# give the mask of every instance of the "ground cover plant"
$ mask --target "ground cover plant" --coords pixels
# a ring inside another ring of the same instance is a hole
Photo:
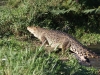
[[[61,30],[69,33],[73,35],[77,38],[85,37],[87,40],[89,35],[90,39],[91,34],[94,38],[94,36],[96,37],[91,40],[93,41],[88,41],[84,39],[84,40],[85,41],[81,40],[83,44],[87,44],[100,42],[100,36],[98,36],[100,32],[100,19],[99,14],[100,6],[99,8],[100,1],[98,0],[90,2],[89,0],[85,1],[81,0],[78,1],[74,0],[75,1],[71,0],[49,0],[51,1],[43,0],[22,0],[14,0],[16,1],[10,0],[5,0],[5,4],[2,4],[0,7],[0,35],[1,37],[6,36],[12,35],[12,34],[16,36],[22,36],[26,34],[27,34],[27,32],[26,27],[30,25],[39,25],[41,27],[48,27],[46,28]]]
[[[33,45],[34,39],[31,38],[33,37],[26,29],[26,27],[32,25],[38,25],[41,27],[45,27],[49,29],[61,30],[62,31],[67,32],[75,37],[82,43],[85,45],[95,44],[100,42],[100,16],[99,18],[100,10],[100,1],[98,0],[72,0],[1,0],[0,3],[0,75],[62,75],[97,75],[97,71],[95,68],[80,66],[76,60],[77,59],[72,59],[72,56],[68,55],[71,60],[67,62],[61,61],[59,61],[59,57],[55,54],[52,53],[48,54],[45,52],[45,48],[44,48],[40,46]]]
[[[42,46],[37,47],[39,48],[34,48],[32,43],[31,45],[30,42],[16,40],[13,36],[12,38],[10,37],[11,38],[6,38],[0,39],[0,75],[81,75],[79,74],[84,75],[97,75],[97,71],[96,69],[92,67],[88,67],[82,66],[77,62],[75,58],[73,58],[70,54],[69,57],[69,61],[60,61],[57,55],[58,54],[50,53],[46,53],[46,52]]]

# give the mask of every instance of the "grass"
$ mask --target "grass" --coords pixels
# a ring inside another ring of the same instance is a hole
[[[75,34],[74,35],[82,44],[87,45],[96,44],[100,42],[100,34],[98,33],[85,33],[83,29],[77,29]],[[83,30],[83,31],[82,32],[82,30]]]
[[[76,30],[75,31],[77,32],[73,34],[82,41],[83,44],[87,44],[100,42],[100,34],[97,34],[98,31],[100,31],[98,25],[99,19],[100,21],[99,17],[95,17],[95,14],[91,16],[90,14],[90,17],[87,13],[88,22],[87,19],[83,16],[79,16],[82,15],[81,12],[80,8],[83,8],[79,5],[77,6],[73,0],[69,0],[63,3],[68,6],[63,6],[62,3],[63,0],[52,0],[48,1],[44,0],[23,0],[25,1],[19,0],[8,0],[7,4],[0,6],[0,75],[97,75],[97,71],[95,68],[91,67],[87,67],[79,65],[75,58],[74,59],[71,55],[67,56],[69,57],[69,61],[60,61],[58,58],[60,57],[56,54],[52,53],[47,54],[45,50],[45,48],[41,47],[42,46],[37,47],[27,40],[28,41],[21,41],[15,38],[18,37],[24,37],[26,34],[29,38],[30,36],[26,29],[27,26],[32,25],[34,24],[39,25],[42,27],[46,27],[54,29],[58,29],[63,30],[61,29],[67,25],[70,29],[71,28],[68,32]],[[95,34],[91,34],[91,30],[89,29],[92,29],[93,32],[93,28],[96,33]],[[89,33],[84,34],[84,32],[87,32],[88,28],[90,33],[88,34]],[[78,16],[83,18],[81,19],[77,21]],[[84,27],[81,30],[80,25]],[[77,26],[78,25],[79,25],[78,28],[80,28],[78,31]],[[95,30],[97,25],[98,29],[97,27],[98,30]],[[76,29],[72,29],[75,28],[76,26]],[[83,30],[87,29],[86,30],[86,31]],[[78,10],[77,8],[78,6]],[[13,38],[12,36],[13,34]]]
[[[97,71],[96,69],[92,67],[88,67],[82,66],[79,64],[78,63],[70,54],[69,59],[69,61],[60,61],[58,58],[57,54],[51,53],[46,53],[43,47],[39,46],[41,47],[35,48],[32,43],[29,42],[16,40],[15,37],[11,37],[9,38],[4,38],[0,39],[0,75],[97,75]]]

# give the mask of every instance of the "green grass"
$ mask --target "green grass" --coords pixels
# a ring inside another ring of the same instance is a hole
[[[9,36],[11,35],[20,36],[18,37],[23,36],[28,34],[28,31],[26,29],[27,26],[34,25],[38,25],[42,27],[52,28],[53,29],[66,30],[70,33],[75,35],[74,36],[81,40],[83,44],[88,44],[100,42],[100,27],[99,23],[100,17],[97,17],[99,16],[94,14],[92,15],[88,14],[86,15],[81,12],[88,8],[86,8],[87,6],[83,9],[79,2],[78,5],[75,1],[71,0],[63,1],[65,0],[57,0],[59,1],[53,0],[48,1],[46,0],[23,0],[25,1],[18,0],[12,1],[14,0],[7,0],[8,2],[4,6],[0,6],[0,37]],[[84,2],[83,0],[83,4],[84,6]],[[69,29],[69,30],[66,29],[70,28]],[[69,28],[66,28],[67,27]]]
[[[69,57],[69,61],[65,62],[66,61],[60,61],[58,58],[60,57],[56,55],[58,54],[50,53],[48,54],[46,53],[44,48],[42,47],[37,47],[27,40],[25,41],[21,41],[17,39],[16,40],[16,35],[18,38],[26,36],[31,37],[26,29],[27,26],[35,24],[40,26],[42,27],[46,27],[54,29],[58,29],[62,30],[63,28],[67,26],[70,28],[72,28],[67,32],[74,32],[74,36],[78,38],[82,41],[82,43],[87,45],[87,44],[100,42],[100,34],[98,34],[100,31],[98,23],[100,19],[98,16],[99,15],[88,15],[88,10],[85,18],[84,15],[81,11],[85,10],[86,9],[80,10],[82,7],[72,0],[64,1],[64,3],[61,2],[64,0],[49,0],[51,1],[44,0],[14,0],[8,0],[7,4],[3,5],[5,6],[0,6],[0,75],[97,75],[97,71],[95,68],[91,67],[86,67],[79,65],[77,61],[70,55],[67,57]],[[15,37],[10,37],[13,35]],[[87,5],[85,8],[87,9]],[[82,28],[80,26],[81,24]],[[83,4],[84,6],[84,1]],[[91,33],[94,32],[93,34]],[[78,6],[78,10],[77,8]],[[76,26],[76,30],[75,28]],[[89,31],[89,35],[88,33]]]
[[[4,38],[0,39],[0,75],[97,75],[97,70],[95,68],[91,67],[87,67],[79,65],[77,61],[70,55],[69,56],[69,61],[60,61],[58,58],[57,54],[51,53],[49,53],[45,52],[44,48],[40,46],[41,47],[35,48],[32,43],[24,41],[20,41],[18,40],[14,37],[9,37],[11,38]]]
[[[83,29],[77,29],[75,34],[74,35],[82,44],[87,45],[96,44],[100,42],[100,34],[98,33],[85,33]]]

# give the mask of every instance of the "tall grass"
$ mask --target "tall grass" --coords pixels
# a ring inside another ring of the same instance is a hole
[[[87,67],[81,66],[70,54],[69,59],[69,61],[63,61],[59,60],[58,56],[56,55],[58,54],[50,53],[45,52],[44,48],[40,46],[41,47],[35,48],[32,46],[34,45],[28,42],[23,41],[19,41],[12,37],[13,38],[9,37],[11,38],[6,38],[0,39],[0,75],[97,75],[97,70],[91,67]]]
[[[89,0],[85,1],[81,0],[80,1],[66,0],[48,0],[50,1],[44,0],[11,0],[7,0],[6,4],[1,6],[0,7],[0,37],[13,35],[21,37],[19,36],[23,36],[28,34],[28,33],[26,29],[27,26],[32,25],[38,25],[42,27],[46,27],[54,29],[63,30],[61,31],[66,31],[72,34],[78,38],[80,38],[85,35],[86,33],[88,37],[88,34],[94,33],[95,35],[95,40],[94,38],[92,42],[88,41],[89,43],[99,42],[98,38],[97,40],[100,30],[100,24],[99,26],[100,17],[98,17],[99,10],[99,6],[98,4],[100,1],[96,1],[98,2],[96,6],[91,3],[92,2],[88,3]],[[87,40],[84,40],[83,43],[86,42],[87,42]],[[89,4],[93,5],[94,6],[89,6]],[[90,8],[92,9],[89,9]]]
[[[97,16],[93,15],[87,15],[93,13],[96,9],[95,7],[93,11],[86,10],[85,12],[82,11],[88,8],[90,8],[85,5],[83,0],[83,4],[79,2],[76,2],[72,0],[62,1],[64,0],[8,0],[6,4],[4,6],[0,6],[0,75],[95,75],[97,74],[97,70],[91,67],[86,67],[79,65],[77,61],[71,56],[69,56],[69,61],[60,61],[58,56],[55,54],[51,53],[47,54],[42,46],[37,48],[31,43],[27,41],[21,41],[16,39],[16,35],[18,37],[23,37],[27,36],[28,37],[30,36],[26,29],[27,26],[35,24],[40,26],[43,27],[47,27],[55,29],[60,29],[60,30],[67,27],[69,28],[69,31],[67,32],[76,32],[76,37],[80,37],[84,38],[83,34],[86,33],[90,32],[94,29],[91,28],[95,28],[99,26],[98,23],[100,19],[99,18],[97,14]],[[96,42],[98,42],[99,38],[98,36],[100,36],[99,34],[95,35],[96,40],[92,39]],[[95,31],[95,33],[99,33],[97,32],[100,31],[100,29],[99,29]],[[76,30],[80,29],[82,31],[81,32]],[[87,34],[85,37],[89,37],[92,35],[87,36]],[[82,41],[84,42],[87,41],[86,39]],[[80,24],[82,26],[82,30],[80,26]],[[15,37],[11,37],[12,34]],[[84,9],[82,8],[85,6],[86,6]],[[76,21],[79,20],[81,21]],[[88,28],[90,27],[91,29]],[[78,10],[77,8],[78,6]]]

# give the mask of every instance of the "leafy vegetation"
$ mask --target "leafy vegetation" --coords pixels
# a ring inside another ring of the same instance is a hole
[[[58,60],[58,57],[54,54],[46,54],[43,48],[42,47],[38,48],[36,48],[33,44],[28,42],[28,40],[31,36],[26,29],[27,26],[34,25],[38,25],[41,27],[46,27],[51,29],[55,29],[67,32],[71,34],[77,38],[78,39],[84,44],[86,45],[90,45],[91,43],[96,44],[94,43],[100,42],[100,16],[99,18],[100,10],[100,0],[1,0],[0,3],[0,75],[26,75],[33,75],[31,74],[38,75],[59,75],[63,74],[74,75],[81,75],[79,74],[86,75],[96,75],[96,69],[89,67],[91,68],[84,67],[78,64],[76,60],[72,59],[70,55],[69,57],[71,60],[67,62],[63,62]],[[25,41],[20,41],[15,39],[18,38],[22,38],[22,40],[27,40]]]
[[[34,45],[29,43],[31,42],[20,41],[16,39],[14,38],[16,37],[9,37],[11,38],[6,38],[0,39],[0,75],[81,75],[79,74],[86,75],[97,75],[97,70],[94,68],[90,67],[86,67],[82,66],[70,55],[69,56],[69,61],[65,62],[67,61],[60,61],[58,58],[57,54],[51,53],[46,53],[46,52],[43,48],[43,47],[39,46],[41,47],[35,48],[32,46]]]
[[[38,25],[42,27],[46,27],[54,29],[62,30],[63,31],[68,32],[78,38],[82,37],[84,35],[93,33],[95,34],[95,38],[98,38],[98,34],[100,33],[100,22],[99,24],[100,18],[99,16],[100,12],[100,5],[99,7],[100,2],[99,0],[93,1],[95,0],[89,1],[91,0],[54,0],[48,0],[50,1],[44,0],[14,0],[8,0],[4,6],[0,6],[0,35],[1,37],[6,36],[12,35],[12,34],[16,36],[22,36],[27,34],[27,32],[26,27],[30,25]],[[97,40],[93,39],[97,42],[100,42],[99,40]],[[80,34],[76,36],[75,34]],[[94,43],[94,42],[95,41],[91,42]],[[80,30],[79,32],[77,31]],[[89,43],[91,43],[90,41]]]

